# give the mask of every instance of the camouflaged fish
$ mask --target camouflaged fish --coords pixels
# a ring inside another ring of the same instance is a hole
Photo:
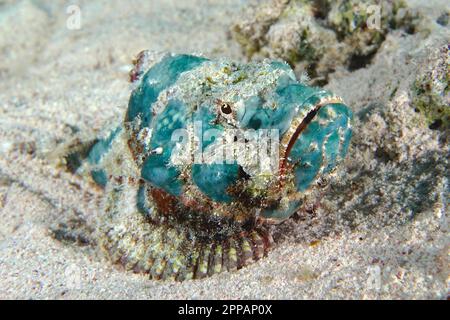
[[[217,273],[239,269],[265,256],[273,243],[268,227],[292,216],[328,178],[346,155],[350,143],[352,113],[340,98],[325,90],[309,86],[297,80],[291,68],[283,62],[267,60],[245,64],[222,59],[214,60],[199,56],[180,54],[153,54],[144,50],[137,58],[130,74],[133,88],[123,123],[106,138],[98,140],[84,153],[74,153],[67,157],[68,162],[78,163],[74,169],[105,189],[106,197],[103,220],[98,228],[99,243],[114,263],[121,263],[126,269],[148,274],[154,279],[174,279],[179,281],[210,276]]]

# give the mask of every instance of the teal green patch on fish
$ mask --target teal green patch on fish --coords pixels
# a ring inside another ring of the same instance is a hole
[[[97,142],[92,148],[89,154],[87,159],[90,165],[94,167],[98,165],[99,169],[93,169],[91,172],[92,177],[96,183],[102,186],[106,186],[108,180],[108,176],[107,171],[103,168],[101,164],[102,158],[106,156],[106,155],[111,149],[111,145],[116,136],[121,132],[122,128],[120,126],[110,133],[108,137]]]
[[[121,263],[126,269],[148,274],[151,278],[183,280],[209,276],[222,271],[233,271],[265,256],[272,245],[272,240],[268,225],[282,222],[312,202],[316,201],[326,181],[330,181],[345,158],[350,144],[352,125],[352,112],[339,97],[324,89],[310,86],[297,80],[293,71],[286,63],[278,61],[240,63],[224,59],[213,60],[187,54],[170,54],[160,55],[142,51],[131,74],[133,88],[123,123],[105,139],[100,139],[90,150],[85,167],[95,182],[106,189],[105,217],[100,227],[100,243],[113,261]]]
[[[155,118],[155,129],[150,141],[150,145],[152,149],[156,149],[161,146],[165,146],[160,154],[156,154],[147,158],[142,167],[142,178],[149,182],[153,185],[166,191],[174,195],[179,195],[182,190],[182,182],[177,178],[180,174],[180,170],[174,166],[170,165],[171,152],[176,142],[171,139],[174,131],[185,128],[187,119],[186,108],[182,102],[178,100],[170,100],[167,104],[166,108],[159,114]]]
[[[132,120],[139,116],[141,117],[142,122],[142,126],[148,125],[152,119],[153,115],[152,104],[157,100],[160,93],[174,84],[182,73],[197,67],[205,61],[205,58],[188,55],[175,55],[165,57],[163,60],[151,68],[144,76],[142,80],[145,85],[140,86],[137,90],[134,90],[131,96],[127,113],[127,119]]]
[[[238,173],[239,167],[235,164],[194,164],[192,171],[192,179],[196,186],[206,195],[214,201],[225,202],[230,202],[233,198],[227,194],[227,189],[235,183],[238,179]]]
[[[296,178],[297,191],[304,191],[322,174],[328,173],[334,169],[339,161],[341,161],[347,150],[341,152],[341,148],[347,148],[348,131],[351,131],[350,122],[352,117],[347,107],[341,104],[330,104],[320,108],[313,120],[308,125],[296,141],[291,151],[290,156],[292,162],[296,162],[294,167]]]

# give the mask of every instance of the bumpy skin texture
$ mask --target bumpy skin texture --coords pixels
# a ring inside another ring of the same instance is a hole
[[[181,280],[204,277],[227,270],[236,270],[266,255],[272,242],[267,225],[283,221],[293,215],[325,182],[346,155],[351,135],[351,112],[338,97],[323,89],[310,87],[296,80],[293,72],[285,63],[274,61],[244,64],[189,55],[156,55],[143,51],[137,58],[130,78],[134,86],[123,123],[107,137],[96,142],[87,153],[86,159],[77,170],[88,175],[107,192],[105,214],[98,231],[100,243],[114,262],[121,262],[127,269],[149,274],[151,278]],[[277,148],[261,147],[260,140],[253,140],[255,132],[277,133],[270,138]],[[218,161],[226,148],[234,148],[233,157],[227,161]],[[178,132],[186,132],[188,136],[178,137]],[[212,132],[216,134],[215,140],[207,135]],[[182,143],[187,141],[195,141],[192,145]]]

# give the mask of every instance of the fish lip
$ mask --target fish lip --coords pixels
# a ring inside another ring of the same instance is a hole
[[[319,110],[326,105],[339,103],[340,104],[344,104],[342,98],[335,96],[329,96],[320,99],[318,102],[309,104],[309,109],[306,113],[298,114],[293,118],[288,129],[281,139],[280,144],[279,174],[278,179],[278,186],[277,190],[281,191],[285,185],[288,176],[287,174],[289,171],[293,171],[293,166],[288,160],[289,155],[295,143],[311,121],[313,121]],[[265,217],[260,215],[257,221],[270,225],[278,225],[289,219],[293,215],[283,218]],[[287,195],[290,201],[304,197],[304,192],[292,191]],[[307,104],[309,99],[318,97],[314,95],[305,100]],[[295,211],[298,211],[298,207]]]
[[[342,98],[335,96],[322,98],[317,104],[311,105],[306,115],[298,115],[294,116],[288,129],[282,138],[280,142],[280,159],[279,164],[280,182],[280,186],[282,186],[289,165],[287,161],[292,148],[302,133],[307,127],[309,123],[313,120],[318,111],[323,107],[329,104],[344,103]],[[315,96],[308,98],[309,99]]]

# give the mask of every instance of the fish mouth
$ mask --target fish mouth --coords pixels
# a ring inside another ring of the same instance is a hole
[[[321,99],[315,104],[310,104],[306,112],[306,117],[304,112],[301,114],[294,117],[289,128],[284,135],[281,140],[280,147],[280,160],[279,164],[280,184],[281,188],[284,184],[285,180],[287,171],[290,165],[288,162],[289,155],[295,143],[311,121],[314,119],[320,109],[325,106],[329,104],[343,103],[342,98],[334,96],[332,97],[328,97]]]
[[[303,193],[294,190],[283,192],[282,190],[286,187],[286,183],[289,179],[288,177],[290,172],[293,172],[295,164],[291,163],[289,156],[296,142],[308,126],[315,118],[321,108],[330,104],[343,104],[342,98],[331,96],[320,98],[315,95],[307,99],[302,105],[303,111],[294,117],[288,129],[281,139],[280,144],[279,176],[278,181],[278,186],[277,190],[284,196],[279,200],[289,204],[282,209],[281,207],[268,209],[264,209],[259,216],[259,220],[264,223],[271,224],[279,224],[287,219],[300,209],[303,204]]]

